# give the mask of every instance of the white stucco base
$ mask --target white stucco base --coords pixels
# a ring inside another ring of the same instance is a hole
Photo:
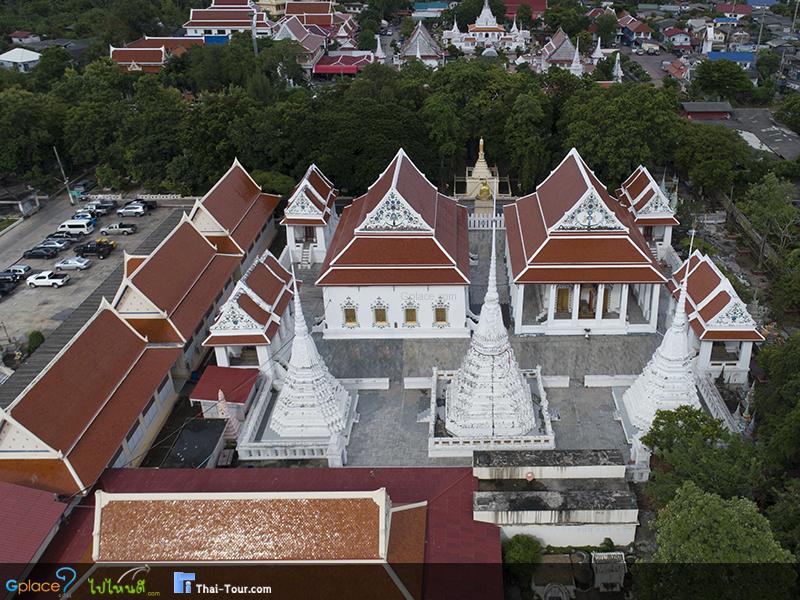
[[[605,538],[609,538],[618,546],[633,543],[638,522],[634,521],[630,523],[606,524],[564,524],[560,525],[550,524],[501,525],[501,536],[505,539],[521,534],[534,536],[545,545],[560,546],[571,546],[598,545],[602,544]],[[474,518],[479,521],[486,521],[480,517],[480,513],[474,513]]]

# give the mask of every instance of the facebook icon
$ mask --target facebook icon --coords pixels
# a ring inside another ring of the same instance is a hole
[[[173,593],[178,594],[191,594],[192,583],[195,579],[195,573],[179,572],[174,572],[173,583]]]

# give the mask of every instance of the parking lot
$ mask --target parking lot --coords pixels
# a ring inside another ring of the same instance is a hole
[[[107,259],[99,260],[96,256],[89,257],[92,262],[91,268],[83,271],[69,270],[70,282],[60,289],[46,287],[28,288],[23,279],[11,294],[0,301],[0,343],[4,345],[17,340],[25,340],[30,331],[39,330],[46,336],[71,314],[122,262],[124,249],[132,253],[145,239],[172,211],[168,209],[157,208],[144,217],[118,217],[113,210],[108,216],[99,216],[95,232],[78,243],[91,241],[100,237],[100,228],[104,225],[120,221],[137,224],[139,231],[135,234],[126,236],[120,235],[108,236],[119,244]],[[52,269],[57,260],[74,256],[74,244],[52,259],[22,259],[23,252],[42,242],[46,236],[54,232],[62,222],[70,218],[80,205],[71,206],[65,195],[44,202],[39,212],[28,218],[13,229],[0,237],[0,271],[14,264],[26,264],[32,267],[30,274]]]
[[[676,57],[669,53],[662,51],[657,55],[651,55],[645,54],[641,55],[637,55],[633,53],[631,48],[627,46],[620,46],[622,53],[638,64],[651,76],[654,87],[661,87],[666,73],[661,67],[663,61],[673,61]]]

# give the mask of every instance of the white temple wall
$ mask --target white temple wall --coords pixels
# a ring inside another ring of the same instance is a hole
[[[634,542],[637,523],[632,523],[608,524],[543,525],[539,524],[501,526],[501,536],[505,539],[521,534],[534,536],[542,541],[544,545],[561,546],[601,545],[606,537],[612,539],[616,545],[626,545]]]
[[[469,337],[470,333],[466,318],[468,286],[365,286],[347,287],[329,286],[323,287],[323,299],[325,307],[324,338],[418,338]],[[436,308],[446,308],[447,323],[436,323]],[[376,322],[376,309],[386,309],[386,323]],[[406,309],[416,309],[416,322],[406,322]]]
[[[726,383],[744,384],[748,382],[748,378],[753,342],[733,340],[725,343],[726,350],[738,355],[735,361],[731,360],[715,360],[712,354],[713,342],[705,340],[699,343],[700,350],[695,362],[695,367],[698,371],[707,373],[713,377],[717,377],[724,371],[724,378]]]
[[[327,226],[314,226],[315,240],[309,247],[311,252],[311,260],[312,264],[321,264],[324,260],[337,223],[336,219],[332,217]],[[306,234],[306,226],[286,225],[287,235],[287,245],[291,250],[291,257],[293,262],[300,262]]]

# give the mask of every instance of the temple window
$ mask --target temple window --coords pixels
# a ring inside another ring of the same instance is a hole
[[[384,326],[388,324],[387,316],[387,312],[386,308],[374,308],[374,321],[376,326]]]
[[[345,324],[349,326],[353,326],[357,325],[357,321],[356,310],[353,308],[345,308],[344,310]]]
[[[435,311],[435,322],[437,326],[447,325],[448,321],[447,307],[436,307],[434,313]]]
[[[405,324],[408,326],[413,326],[417,325],[417,308],[404,308],[405,320]]]

